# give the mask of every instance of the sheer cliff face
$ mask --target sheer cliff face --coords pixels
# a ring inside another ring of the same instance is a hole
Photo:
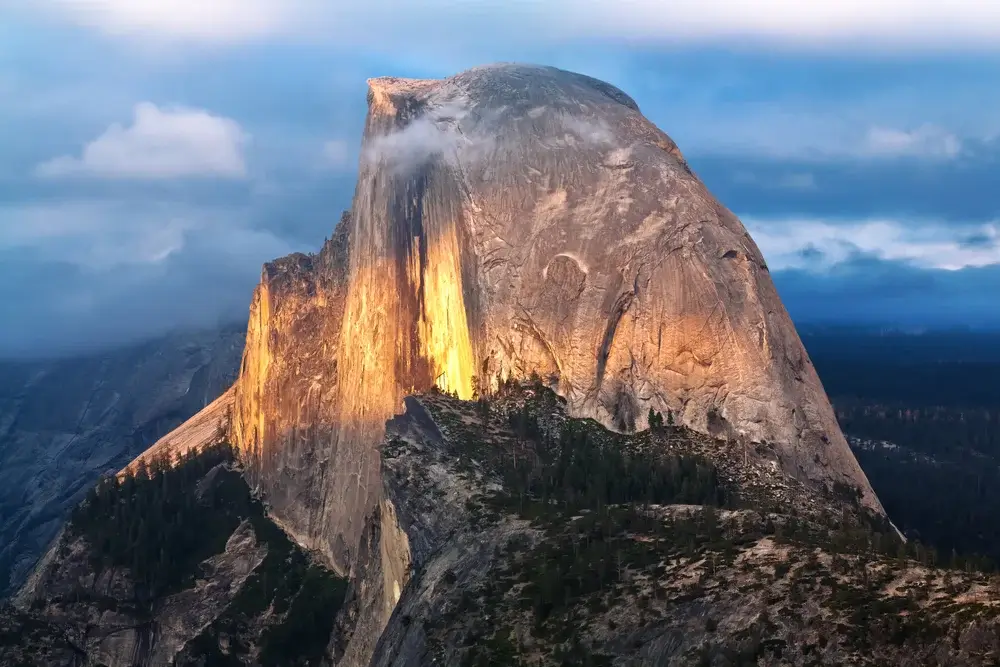
[[[716,201],[690,170],[672,140],[643,117],[630,97],[606,83],[552,68],[500,65],[478,68],[438,82],[386,78],[370,80],[368,119],[352,216],[340,225],[344,253],[326,248],[316,259],[290,258],[268,267],[254,300],[242,376],[237,387],[233,440],[259,463],[257,481],[267,492],[280,521],[345,567],[361,533],[361,515],[375,505],[376,450],[385,419],[400,409],[402,396],[435,383],[466,398],[473,393],[472,376],[542,374],[567,398],[570,411],[624,431],[643,427],[650,406],[702,431],[776,443],[783,466],[792,475],[828,485],[839,482],[860,488],[865,504],[882,511],[838,428],[824,391],[773,285],[762,256],[737,218]]]
[[[377,456],[371,447],[338,447],[338,356],[347,286],[347,254],[351,223],[345,214],[334,235],[315,256],[292,255],[266,265],[251,304],[246,346],[233,400],[230,436],[245,462],[248,480],[265,494],[274,518],[303,545],[322,552],[330,563],[345,571],[348,551],[357,541],[350,521],[368,509],[368,490],[377,480],[369,458]],[[347,488],[357,491],[350,498],[342,495]],[[326,512],[327,501],[334,507]]]

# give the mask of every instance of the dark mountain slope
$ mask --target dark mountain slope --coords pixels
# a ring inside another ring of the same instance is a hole
[[[267,519],[262,504],[252,498],[227,445],[218,444],[171,463],[159,458],[133,475],[107,478],[87,496],[16,600],[18,607],[0,614],[9,627],[33,628],[35,634],[13,639],[13,629],[0,647],[0,663],[34,665],[90,665],[129,666],[251,664],[271,666],[320,664],[347,584],[316,564]]]
[[[66,515],[102,473],[118,471],[130,460],[216,398],[234,379],[243,345],[244,331],[236,327],[225,330],[174,335],[139,345],[85,357],[30,363],[0,362],[0,597],[16,590],[59,529]]]

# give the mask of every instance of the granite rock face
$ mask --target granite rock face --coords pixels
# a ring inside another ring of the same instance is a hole
[[[266,496],[272,518],[302,545],[323,554],[329,564],[345,574],[349,567],[348,555],[356,547],[364,514],[371,508],[370,493],[377,480],[377,456],[371,442],[362,447],[339,446],[338,359],[348,281],[348,245],[352,223],[347,213],[318,255],[292,255],[266,265],[251,304],[246,344],[238,381],[235,386],[229,439],[241,452],[249,482]]]
[[[59,529],[67,513],[103,473],[114,473],[146,448],[213,401],[235,380],[245,332],[236,327],[224,330],[180,334],[102,354],[53,361],[0,363],[0,597],[16,590]]]
[[[462,376],[480,372],[524,375],[534,371],[551,378],[575,415],[592,417],[620,431],[643,427],[649,407],[674,413],[681,422],[703,431],[778,443],[783,467],[793,475],[823,483],[843,482],[860,488],[869,504],[879,505],[843,438],[819,380],[777,294],[761,254],[738,219],[715,200],[689,168],[673,141],[641,115],[635,103],[618,89],[593,79],[549,68],[500,65],[475,69],[440,82],[373,80],[371,116],[409,124],[370,143],[381,168],[362,174],[359,189],[384,187],[399,178],[391,193],[417,192],[421,207],[405,220],[424,234],[431,258],[451,234],[457,239],[459,281],[471,347],[456,356],[472,358]],[[424,151],[399,164],[401,148],[411,142]],[[403,225],[391,219],[372,226],[389,234]],[[468,388],[450,378],[445,382],[463,394]],[[435,128],[411,137],[422,124]],[[454,348],[462,348],[462,336],[454,337]]]
[[[253,482],[269,499],[273,516],[303,544],[320,551],[337,570],[347,573],[356,557],[365,517],[379,503],[377,446],[388,418],[401,409],[403,396],[436,385],[466,399],[474,394],[473,376],[484,386],[496,384],[497,377],[538,373],[567,400],[569,411],[623,432],[644,428],[649,408],[673,413],[678,422],[714,435],[773,443],[784,471],[819,488],[844,485],[858,489],[866,506],[883,510],[843,438],[823,388],[773,285],[764,260],[740,221],[708,192],[669,137],[643,117],[634,101],[612,85],[547,66],[498,65],[476,68],[443,80],[372,79],[357,190],[351,211],[319,255],[294,255],[266,266],[251,309],[247,348],[236,388],[231,440],[245,455]]]

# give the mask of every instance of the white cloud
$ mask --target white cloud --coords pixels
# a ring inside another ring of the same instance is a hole
[[[727,105],[697,101],[690,105],[672,107],[666,115],[651,111],[652,120],[668,130],[686,154],[730,155],[743,154],[813,163],[849,160],[885,161],[903,158],[927,161],[947,161],[960,157],[970,143],[981,141],[988,134],[982,123],[953,121],[959,127],[947,130],[944,122],[929,122],[919,117],[924,113],[929,117],[936,110],[900,109],[899,100],[856,99],[845,105],[822,96],[805,104],[802,100],[782,100],[742,106],[735,110]]]
[[[812,49],[828,47],[859,49],[997,49],[1000,38],[1000,5],[982,0],[879,0],[751,0],[735,3],[730,0],[598,0],[463,0],[426,0],[420,3],[403,3],[396,0],[341,0],[330,2],[318,0],[36,0],[42,6],[65,19],[117,35],[142,36],[214,43],[229,43],[282,35],[313,35],[377,47],[399,47],[401,38],[411,43],[442,35],[474,45],[485,33],[502,41],[520,35],[527,38],[668,40],[673,43],[754,40],[770,45]]]
[[[86,145],[80,156],[61,156],[39,165],[35,171],[38,176],[49,178],[82,175],[104,178],[131,179],[161,179],[212,176],[226,178],[241,178],[247,176],[243,150],[248,138],[236,121],[200,110],[180,108],[162,110],[152,103],[144,102],[135,107],[133,125],[126,127],[114,123],[101,135]]]
[[[594,121],[571,115],[564,115],[559,119],[564,128],[584,142],[592,144],[616,144],[616,139],[611,128],[601,119]]]
[[[439,159],[468,168],[482,165],[497,148],[497,137],[490,132],[490,123],[480,118],[474,123],[462,126],[470,110],[459,100],[436,104],[430,104],[426,110],[400,130],[375,137],[365,148],[361,156],[369,164],[381,163],[398,172],[404,172],[420,166],[433,159]],[[604,120],[591,121],[565,114],[556,119],[566,134],[554,140],[552,146],[581,142],[610,146],[617,142],[614,133]]]
[[[97,273],[128,267],[156,266],[189,251],[191,243],[214,246],[220,261],[228,255],[240,257],[250,255],[255,263],[289,252],[287,244],[269,232],[255,229],[246,222],[247,216],[239,211],[148,202],[139,208],[130,203],[110,200],[70,200],[50,203],[0,207],[0,251],[26,251],[43,261],[66,263]]]
[[[994,3],[966,0],[944,3],[937,0],[816,0],[755,0],[735,3],[730,0],[675,0],[669,4],[654,0],[580,0],[566,16],[566,25],[589,34],[610,33],[620,37],[649,38],[670,38],[685,41],[699,41],[705,39],[758,39],[769,43],[811,48],[827,46],[931,49],[944,46],[966,48],[996,48],[992,42],[1000,35],[1000,8]]]
[[[958,227],[944,223],[883,220],[843,221],[834,222],[818,220],[766,220],[744,219],[745,224],[772,270],[795,269],[823,271],[853,258],[859,253],[887,261],[903,262],[924,269],[954,270],[1000,264],[1000,223]]]
[[[361,155],[366,162],[372,164],[381,163],[397,172],[405,172],[418,167],[434,159],[441,159],[451,163],[460,163],[467,167],[478,163],[489,155],[495,146],[495,137],[489,135],[460,130],[460,124],[469,113],[466,107],[458,103],[450,103],[439,106],[433,106],[398,131],[375,137]]]
[[[233,43],[267,36],[296,24],[297,17],[291,2],[287,3],[271,0],[43,0],[38,3],[60,18],[116,36],[135,36],[158,37],[204,42]]]

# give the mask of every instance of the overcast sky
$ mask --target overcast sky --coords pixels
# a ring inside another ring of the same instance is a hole
[[[872,322],[909,325],[1000,325],[1000,112],[1000,5],[979,0],[811,0],[672,0],[427,0],[423,2],[262,0],[0,0],[0,357],[46,354],[143,338],[168,329],[244,318],[263,261],[294,251],[317,249],[350,202],[364,117],[366,77],[385,75],[441,77],[487,61],[524,61],[555,65],[611,81],[635,98],[646,115],[675,139],[693,167],[718,197],[741,217],[765,254],[789,310],[798,321]]]

